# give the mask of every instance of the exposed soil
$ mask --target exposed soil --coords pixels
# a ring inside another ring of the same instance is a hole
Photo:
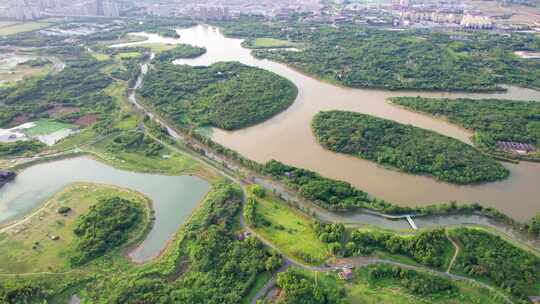
[[[10,127],[14,127],[24,123],[28,122],[29,118],[29,116],[25,114],[19,114],[13,118],[9,124]]]
[[[89,114],[82,116],[75,120],[73,123],[79,126],[84,127],[91,125],[99,120],[100,116],[99,114]]]

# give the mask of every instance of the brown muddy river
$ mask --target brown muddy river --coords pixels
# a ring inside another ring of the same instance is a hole
[[[386,101],[388,97],[401,96],[492,98],[540,101],[540,92],[521,88],[509,87],[508,93],[482,94],[430,92],[394,92],[381,90],[345,88],[329,84],[303,74],[282,64],[265,60],[259,60],[252,57],[249,50],[241,47],[241,40],[225,38],[216,27],[199,26],[178,31],[181,36],[179,42],[206,47],[208,52],[199,58],[187,60],[176,60],[176,64],[205,65],[220,61],[237,61],[269,70],[289,79],[299,88],[299,94],[295,102],[290,108],[266,122],[242,130],[230,132],[216,129],[212,133],[214,140],[258,162],[264,162],[273,159],[292,165],[316,171],[325,176],[347,181],[361,189],[379,198],[402,205],[413,206],[452,201],[463,202],[478,202],[486,206],[492,206],[520,220],[526,220],[540,210],[540,163],[523,162],[517,165],[505,164],[511,171],[511,176],[504,181],[472,186],[458,186],[436,181],[430,177],[407,174],[384,168],[372,162],[325,150],[317,143],[310,129],[310,123],[314,115],[320,111],[333,109],[360,112],[435,131],[468,143],[471,133],[449,123],[392,106]]]

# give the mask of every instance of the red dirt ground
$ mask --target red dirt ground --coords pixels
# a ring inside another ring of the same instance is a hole
[[[82,127],[86,127],[94,123],[99,120],[100,117],[99,114],[88,114],[79,118],[73,122],[73,123]]]
[[[19,114],[13,118],[9,124],[12,127],[17,126],[24,123],[28,122],[29,117],[28,116],[23,114]]]

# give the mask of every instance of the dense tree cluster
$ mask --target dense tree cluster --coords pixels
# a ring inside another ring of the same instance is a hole
[[[540,236],[540,213],[536,215],[535,215],[527,224],[529,232],[537,236]]]
[[[71,264],[77,266],[85,263],[104,254],[111,249],[120,246],[128,240],[129,232],[139,223],[143,220],[143,206],[128,200],[118,197],[113,197],[102,200],[95,205],[91,206],[87,214],[82,215],[78,218],[74,229],[74,233],[76,237],[76,242],[74,251],[70,259]]]
[[[421,174],[429,174],[441,180],[454,183],[463,184],[500,180],[508,176],[509,171],[499,163],[470,146],[452,138],[441,135],[435,132],[359,113],[342,111],[328,111],[317,114],[312,123],[314,132],[319,142],[325,147],[330,150],[354,155],[386,165],[390,165],[406,172]]]
[[[347,303],[345,299],[345,293],[344,289],[337,286],[333,286],[324,282],[317,282],[311,277],[299,270],[294,269],[290,269],[285,272],[279,273],[277,280],[277,285],[282,291],[277,303],[284,304],[338,304]]]
[[[297,94],[297,89],[291,82],[271,72],[234,62],[215,63],[208,67],[194,67],[186,65],[175,65],[171,63],[163,63],[154,65],[147,76],[143,86],[140,91],[146,102],[150,104],[165,116],[181,126],[200,126],[209,125],[225,129],[239,129],[263,121],[284,110],[292,104]]]
[[[258,225],[256,210],[257,200],[252,196],[250,196],[247,200],[247,201],[243,209],[243,215],[246,222],[248,224],[254,227],[257,227]]]
[[[11,156],[19,156],[27,154],[31,154],[36,153],[43,149],[46,145],[41,142],[37,140],[28,140],[24,141],[18,141],[6,143],[0,143],[0,157]]]
[[[39,58],[35,59],[32,59],[18,64],[20,65],[32,67],[41,67],[51,63],[48,59],[44,58]]]
[[[339,223],[333,224],[324,224],[317,222],[314,225],[315,232],[320,240],[326,243],[340,242],[344,239],[345,235],[345,226]]]
[[[448,253],[453,251],[452,245],[447,238],[443,229],[436,229],[428,231],[423,231],[413,236],[401,236],[396,234],[379,231],[371,231],[357,230],[352,233],[350,241],[355,245],[347,245],[347,249],[353,254],[358,254],[362,255],[371,253],[375,249],[389,252],[395,254],[400,254],[408,256],[412,258],[419,263],[430,267],[441,268],[447,263]]]
[[[471,100],[473,99],[436,99],[416,97],[400,97],[391,99],[393,103],[403,106],[412,110],[445,117],[450,121],[470,130],[473,130],[479,134],[484,144],[493,146],[495,141],[513,141],[537,144],[540,143],[540,103],[533,101],[528,102],[493,99]]]
[[[144,133],[136,131],[132,131],[130,132],[124,132],[117,136],[107,145],[107,149],[111,152],[136,152],[141,153],[148,157],[156,156],[163,150],[163,146],[146,135]]]
[[[342,224],[324,224],[317,222],[314,225],[314,229],[317,236],[321,241],[329,244],[329,249],[332,254],[337,255],[341,255],[342,251],[342,243],[346,237],[345,230],[345,226]]]
[[[473,35],[433,32],[419,30],[391,31],[346,24],[336,26],[301,23],[258,22],[251,20],[245,20],[236,24],[225,25],[227,34],[245,38],[266,37],[291,40],[303,45],[301,53],[283,50],[255,50],[254,54],[258,57],[280,61],[311,74],[352,87],[373,87],[394,90],[403,89],[477,91],[500,90],[499,84],[511,84],[536,88],[540,88],[540,62],[520,58],[513,53],[521,50],[540,51],[540,40],[532,35],[515,34],[510,36],[505,36],[477,33]]]
[[[206,48],[202,47],[198,47],[190,45],[184,44],[180,44],[171,49],[157,54],[155,58],[156,61],[165,62],[171,62],[176,59],[185,58],[195,58],[200,56],[206,53]]]
[[[533,295],[533,286],[537,286],[540,281],[540,258],[529,252],[517,247],[498,236],[488,233],[479,229],[461,228],[452,229],[450,235],[460,243],[461,249],[454,265],[454,269],[472,276],[491,280],[500,287],[509,293],[522,298]]]
[[[402,286],[412,293],[422,296],[436,295],[442,293],[451,293],[457,291],[458,289],[453,282],[448,279],[425,273],[384,264],[368,265],[368,281],[373,284],[376,284],[386,279],[392,279],[397,281],[400,286]]]
[[[54,51],[58,56],[62,56],[66,63],[66,68],[57,74],[50,74],[41,78],[31,78],[12,86],[0,88],[0,98],[3,104],[0,110],[0,128],[14,124],[14,119],[22,116],[26,120],[45,118],[49,117],[48,110],[55,107],[70,107],[80,109],[75,112],[71,111],[63,115],[56,114],[55,119],[67,122],[72,122],[86,114],[97,114],[112,113],[116,103],[102,91],[111,83],[111,79],[99,71],[103,64],[98,62],[79,48],[66,48]]]
[[[0,281],[0,303],[18,304],[43,303],[49,295],[49,286],[45,280],[33,280],[29,279],[24,281],[9,281],[11,280]]]
[[[264,173],[268,174],[277,179],[280,180],[292,188],[298,191],[301,196],[327,208],[342,209],[346,209],[364,206],[373,202],[365,192],[355,189],[350,183],[325,178],[314,172],[286,165],[275,160],[266,163],[263,169]]]

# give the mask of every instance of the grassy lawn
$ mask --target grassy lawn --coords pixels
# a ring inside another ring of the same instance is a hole
[[[158,53],[172,49],[176,47],[177,46],[172,44],[156,43],[142,43],[144,44],[137,45],[135,46],[147,47],[145,48],[150,48],[153,52]]]
[[[142,120],[142,117],[133,111],[132,107],[128,100],[126,93],[127,86],[125,82],[119,81],[114,81],[110,86],[106,88],[105,93],[113,98],[113,99],[121,110],[118,114],[118,117],[115,122],[114,127],[123,130],[130,130],[136,128]]]
[[[95,132],[90,128],[88,128],[76,133],[71,135],[60,141],[53,146],[53,149],[60,151],[67,150],[77,146],[85,144],[92,140],[97,136]]]
[[[504,301],[495,299],[489,291],[479,287],[473,286],[469,283],[453,281],[459,287],[459,292],[449,295],[443,294],[439,294],[427,297],[422,297],[412,294],[400,286],[396,280],[388,279],[382,280],[374,284],[370,284],[367,279],[367,269],[361,269],[356,272],[356,277],[350,282],[344,283],[347,291],[347,298],[350,303],[377,304],[398,304],[433,303],[448,304],[471,303],[479,304],[500,303],[505,303]]]
[[[151,173],[156,173],[170,175],[193,174],[208,180],[213,180],[218,177],[217,173],[202,165],[192,158],[172,151],[167,148],[163,148],[157,156],[146,156],[139,151],[121,151],[113,153],[106,148],[110,144],[114,137],[110,137],[84,150],[95,154],[104,161],[120,169],[132,171]]]
[[[0,28],[0,36],[3,35],[11,35],[19,33],[32,31],[41,29],[49,26],[53,23],[38,21],[33,21],[31,22],[27,22],[17,23],[1,27]]]
[[[87,212],[90,206],[97,203],[99,199],[117,196],[147,205],[149,200],[137,192],[110,186],[84,183],[78,183],[67,187],[45,203],[43,208],[36,214],[24,222],[0,234],[0,273],[17,273],[51,271],[56,272],[66,271],[70,268],[67,263],[70,246],[74,238],[73,230],[77,217]],[[56,213],[60,206],[66,206],[72,209],[66,217]],[[146,225],[141,225],[131,236],[139,235]],[[49,236],[59,236],[59,240],[52,240]]]
[[[109,55],[100,53],[92,52],[91,54],[96,60],[101,61],[108,61],[111,57]]]
[[[275,39],[273,38],[257,38],[251,42],[250,46],[254,48],[274,48],[289,47],[293,47],[298,45],[294,43],[286,40]]]
[[[35,122],[35,126],[25,130],[25,133],[30,136],[47,135],[63,129],[71,129],[76,127],[76,126],[69,124],[67,124],[50,120],[40,120]]]
[[[116,55],[117,58],[123,60],[128,59],[139,58],[143,55],[139,52],[124,52]]]
[[[312,227],[313,220],[308,216],[287,206],[285,202],[268,193],[265,198],[261,198],[257,197],[256,216],[261,218],[270,225],[259,224],[255,229],[262,237],[271,242],[289,256],[291,256],[310,264],[321,264],[324,260],[330,256],[327,245],[318,239],[315,232]]]

